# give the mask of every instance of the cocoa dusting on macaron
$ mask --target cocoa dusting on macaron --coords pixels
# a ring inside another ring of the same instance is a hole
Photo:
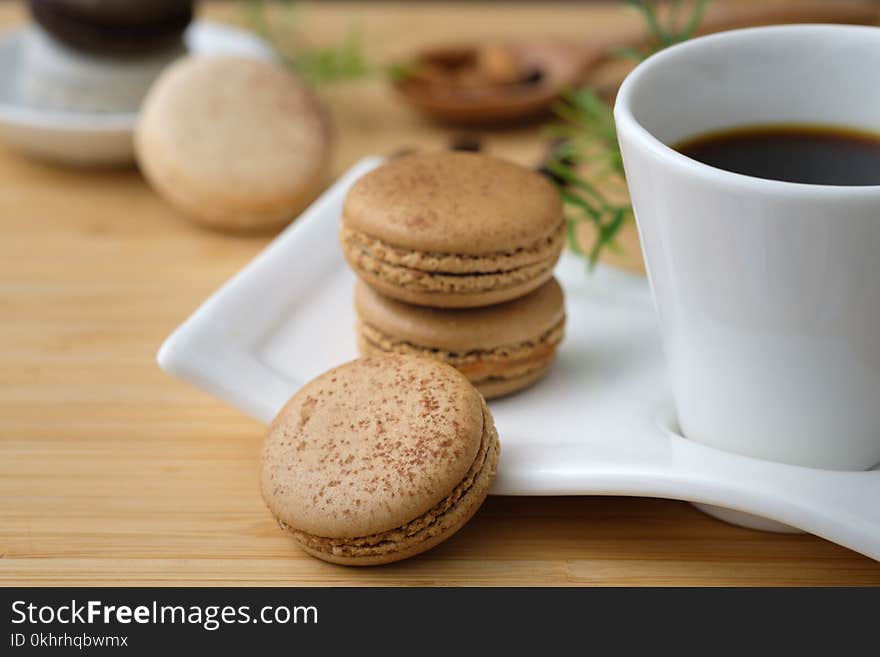
[[[399,355],[386,355],[354,360],[317,377],[298,391],[277,416],[268,432],[262,458],[262,495],[274,517],[305,551],[319,559],[345,565],[375,565],[393,562],[424,552],[451,536],[471,518],[487,495],[496,472],[499,444],[492,417],[483,399],[464,376],[451,367],[435,360]]]

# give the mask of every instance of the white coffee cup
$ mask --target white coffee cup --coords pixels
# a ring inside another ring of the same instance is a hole
[[[824,25],[791,25],[738,30],[695,39],[662,51],[643,62],[624,80],[613,112],[669,366],[679,427],[686,437],[728,451],[792,464],[831,469],[868,469],[880,461],[880,185],[856,187],[799,184],[750,177],[710,167],[678,153],[669,145],[715,130],[758,125],[802,123],[852,127],[880,132],[880,28]]]

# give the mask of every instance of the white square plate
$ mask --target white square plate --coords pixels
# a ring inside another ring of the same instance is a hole
[[[763,461],[724,452],[694,443],[677,435],[650,294],[645,279],[605,267],[588,276],[581,261],[566,254],[555,273],[566,291],[568,320],[566,339],[548,376],[529,390],[489,403],[503,444],[494,494],[552,495],[597,494],[666,497],[724,508],[711,511],[732,521],[767,529],[779,527],[765,518],[820,535],[878,559],[880,548],[880,471],[844,472],[811,469]],[[299,386],[328,369],[356,356],[352,299],[353,274],[347,269],[337,242],[338,223],[346,191],[356,179],[382,162],[379,158],[367,158],[352,168],[266,249],[208,300],[165,341],[157,357],[162,368],[267,424]],[[734,513],[730,509],[760,516],[756,518]]]

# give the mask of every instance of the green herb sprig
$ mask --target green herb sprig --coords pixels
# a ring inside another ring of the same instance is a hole
[[[561,122],[546,129],[554,144],[544,168],[559,187],[566,210],[568,245],[576,253],[587,258],[590,268],[596,264],[605,248],[619,253],[619,247],[615,241],[621,229],[633,216],[631,205],[617,202],[600,189],[600,185],[622,188],[625,184],[622,158],[614,124],[612,107],[592,89],[579,89],[567,92],[553,110]],[[648,39],[644,48],[625,48],[615,51],[615,55],[641,61],[651,54],[692,37],[698,28],[709,0],[670,0],[668,14],[662,20],[656,0],[629,0],[629,4],[643,16]],[[589,221],[595,228],[596,239],[588,250],[583,249],[577,237],[578,225]],[[689,8],[686,18],[681,19],[686,4]]]
[[[308,45],[297,27],[297,14],[294,0],[245,0],[246,17],[252,29],[275,48],[284,64],[304,77],[310,83],[317,84],[350,81],[363,78],[374,72],[375,68],[365,56],[361,31],[354,25],[342,42],[330,46],[318,47]],[[273,4],[283,7],[280,18],[276,20],[271,19],[267,7]]]
[[[562,119],[563,123],[548,127],[546,131],[555,141],[545,169],[557,183],[567,210],[566,220],[569,246],[577,254],[588,258],[591,268],[604,248],[618,249],[614,239],[620,229],[632,215],[632,207],[613,202],[600,188],[601,183],[620,184],[623,179],[623,164],[618,143],[611,107],[590,89],[571,91],[555,108],[556,115]],[[584,252],[577,237],[578,225],[587,220],[595,226],[597,236],[590,250]],[[586,164],[590,166],[589,175],[580,174]]]

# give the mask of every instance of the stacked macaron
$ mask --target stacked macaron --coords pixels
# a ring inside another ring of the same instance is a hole
[[[23,73],[19,79],[20,94],[34,106],[54,109],[81,111],[129,112],[136,110],[151,83],[166,66],[185,51],[182,36],[193,15],[193,0],[30,0],[29,4],[35,25],[28,33],[23,56]]]
[[[562,290],[551,274],[562,249],[564,227],[559,193],[541,176],[514,164],[474,153],[448,152],[398,157],[364,176],[350,189],[343,211],[341,240],[345,256],[359,277],[355,295],[361,357],[315,378],[294,395],[270,426],[262,457],[262,494],[274,518],[309,555],[346,566],[386,564],[418,554],[444,541],[467,522],[486,498],[496,473],[500,443],[486,399],[514,392],[532,384],[547,372],[563,334],[565,318]]]
[[[564,223],[559,193],[543,176],[509,162],[475,153],[443,152],[404,156],[391,161],[364,176],[350,190],[344,206],[340,237],[345,257],[359,278],[355,302],[358,319],[358,342],[362,354],[399,353],[440,359],[458,369],[488,398],[508,394],[531,385],[547,372],[563,335],[565,318],[563,295],[552,274],[564,243]]]

